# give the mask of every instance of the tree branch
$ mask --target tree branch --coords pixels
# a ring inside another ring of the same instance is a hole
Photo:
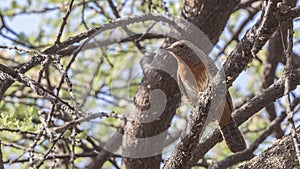
[[[295,168],[296,165],[297,167],[297,162],[295,161],[295,157],[296,155],[294,146],[293,141],[291,135],[287,135],[282,138],[277,140],[273,145],[258,156],[255,157],[249,161],[245,164],[239,167],[239,169],[259,168],[260,169],[281,168]],[[298,127],[296,137],[297,135],[297,139],[300,139],[300,127]]]
[[[284,92],[284,85],[285,77],[283,76],[275,83],[257,95],[252,98],[242,106],[236,110],[234,112],[233,117],[237,124],[240,125],[243,123],[251,117],[260,110],[266,106],[273,102],[277,99],[283,96]],[[212,147],[214,147],[217,143],[222,141],[222,137],[220,132],[217,128],[215,131],[213,131],[211,135],[205,140],[201,143],[197,145],[193,152],[193,158],[191,162],[192,164],[196,164],[198,160],[202,158]],[[294,90],[300,83],[300,79],[295,77],[300,77],[300,69],[297,69],[294,73],[292,78],[295,79],[291,84],[291,90]]]
[[[245,35],[240,42],[229,56],[223,66],[227,77],[228,83],[227,81],[228,86],[231,86],[233,82],[244,69],[246,69],[248,64],[252,61],[255,56],[278,28],[278,23],[286,20],[287,19],[292,19],[300,15],[300,6],[293,8],[286,13],[280,13],[277,7],[278,0],[272,0],[274,1],[269,1],[268,8],[263,17],[264,19],[258,21]],[[282,18],[283,19],[278,21],[278,18]]]
[[[268,136],[272,134],[278,125],[285,119],[286,115],[287,114],[283,112],[281,115],[276,118],[272,122],[264,132],[254,141],[252,145],[250,145],[248,149],[242,152],[237,153],[226,158],[210,166],[209,169],[218,169],[227,168],[236,164],[243,161],[249,160],[254,157],[253,153],[258,147]]]

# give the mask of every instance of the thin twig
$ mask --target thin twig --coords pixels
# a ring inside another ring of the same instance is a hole
[[[63,18],[63,22],[62,23],[58,34],[56,39],[55,44],[59,44],[60,42],[61,37],[64,29],[67,23],[68,18],[72,10],[72,7],[74,0],[71,0],[66,14]]]
[[[287,117],[290,129],[291,135],[295,148],[296,156],[298,160],[298,164],[300,165],[300,146],[299,141],[297,138],[295,125],[294,121],[293,116],[294,115],[293,110],[291,106],[291,102],[290,98],[289,93],[291,86],[291,79],[292,81],[291,75],[293,72],[293,59],[292,55],[293,43],[293,23],[291,19],[289,22],[288,20],[288,35],[287,48],[285,52],[286,62],[285,70],[284,72],[286,77],[285,82],[285,86],[284,90],[286,107]],[[285,3],[287,2],[283,1],[285,5],[287,4]]]
[[[2,144],[0,139],[0,169],[4,169],[4,166],[2,152]]]
[[[57,127],[53,130],[57,133],[59,133],[65,131],[70,128],[81,123],[89,121],[97,118],[110,117],[111,117],[123,120],[129,121],[131,121],[124,116],[125,115],[115,113],[113,112],[109,113],[101,112],[97,112],[99,113],[94,113],[84,117],[79,118],[76,120],[69,122],[64,125],[60,127]]]
[[[20,52],[24,52],[29,54],[33,54],[40,55],[45,57],[48,55],[44,54],[43,54],[36,50],[30,50],[22,48],[20,48],[16,46],[12,46],[0,45],[0,48],[5,49],[12,50],[16,50]]]

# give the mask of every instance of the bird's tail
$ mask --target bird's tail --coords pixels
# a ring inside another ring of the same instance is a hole
[[[246,148],[246,144],[244,139],[235,122],[232,120],[231,122],[224,126],[220,126],[222,135],[229,149],[233,152],[238,152],[242,151]]]
[[[223,137],[229,149],[233,152],[238,152],[243,150],[246,148],[246,144],[244,139],[237,125],[231,116],[232,109],[231,98],[229,94],[228,93],[227,98],[225,104],[224,110],[221,118],[219,122],[220,129]]]

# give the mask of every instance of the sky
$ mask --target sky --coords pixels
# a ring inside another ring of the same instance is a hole
[[[13,19],[7,19],[7,24],[17,32],[21,33],[22,31],[26,34],[37,34],[36,30],[39,30],[39,26],[41,26],[43,18],[39,15],[33,14],[29,14],[31,15],[22,15],[18,16]],[[245,71],[244,71],[236,80],[233,84],[233,88],[237,88],[244,94],[242,95],[247,95],[248,90],[247,85],[247,81],[248,83],[250,78],[251,80],[251,75]],[[1,6],[0,5],[0,10],[10,5],[9,0],[4,2],[4,0],[0,0]],[[300,32],[300,21],[298,20],[299,21],[295,21],[294,27],[296,32]],[[8,43],[9,42],[0,37],[0,44],[3,45],[13,45]],[[295,45],[294,50],[294,52],[300,54],[300,45]],[[245,33],[247,29],[251,27],[254,23],[256,19],[254,19],[247,27],[243,32],[243,34]],[[57,19],[55,13],[56,12],[50,12],[47,14],[54,18],[52,19]],[[226,29],[225,28],[224,35],[225,37],[230,36],[230,32]],[[299,97],[300,93],[300,86],[298,86],[298,88],[293,92],[296,93]],[[24,3],[27,1],[23,0],[19,0],[18,2]],[[50,30],[46,28],[45,27],[45,31],[53,31],[51,30]],[[222,43],[221,41],[218,45],[222,46],[223,41]],[[243,20],[243,16],[238,19]],[[282,68],[283,66],[282,64],[278,69]],[[299,0],[298,2],[298,6],[300,4]],[[258,94],[261,91],[257,91]],[[277,107],[279,109],[283,109],[278,107]],[[256,18],[258,17],[257,15]]]
[[[42,15],[30,14],[28,15],[20,15],[11,19],[6,19],[8,26],[12,28],[17,32],[32,35],[32,34],[37,35],[39,28],[43,24]],[[248,87],[249,83],[249,79],[253,80],[250,73],[247,73],[252,70],[247,70],[242,72],[240,76],[237,78],[233,84],[233,88],[238,89],[244,95],[250,94]],[[255,22],[259,18],[260,14],[258,14],[246,27],[243,31],[242,35],[246,33],[246,32]],[[6,0],[5,3],[1,3],[0,9],[8,8],[13,0]],[[298,18],[294,23],[295,32],[299,32],[300,28],[300,21]],[[47,17],[53,17],[53,19],[57,19],[55,10],[47,13]],[[230,31],[226,28],[223,33],[224,38],[229,38],[231,35]],[[238,18],[240,22],[246,18],[247,14],[243,11]],[[0,37],[0,45],[10,45],[7,40]],[[294,46],[294,52],[299,53],[300,55],[300,44]],[[42,9],[43,6],[36,7],[35,1],[34,0],[31,9]],[[226,41],[220,40],[217,46],[223,46]],[[18,0],[17,2],[20,4],[27,4],[25,0]],[[42,27],[45,32],[50,31],[48,32],[54,31],[46,27]],[[258,85],[260,79],[254,79],[254,85]],[[294,91],[299,95],[300,93],[300,86]],[[282,69],[284,65],[281,64],[278,68],[278,70]],[[234,26],[238,29],[238,24]],[[214,50],[219,51],[216,47]],[[298,6],[300,3],[300,1],[298,1]],[[211,55],[215,54],[213,51]],[[241,39],[243,36],[238,37]],[[46,3],[45,6],[49,6]],[[3,1],[5,0],[0,0],[0,2]],[[54,7],[53,5],[49,7]],[[257,91],[258,93],[261,91]],[[300,39],[297,40],[300,41]]]

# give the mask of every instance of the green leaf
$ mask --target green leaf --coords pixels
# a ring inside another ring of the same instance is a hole
[[[78,139],[86,139],[87,137],[88,131],[86,130],[81,131],[78,135],[77,133],[76,137]]]

